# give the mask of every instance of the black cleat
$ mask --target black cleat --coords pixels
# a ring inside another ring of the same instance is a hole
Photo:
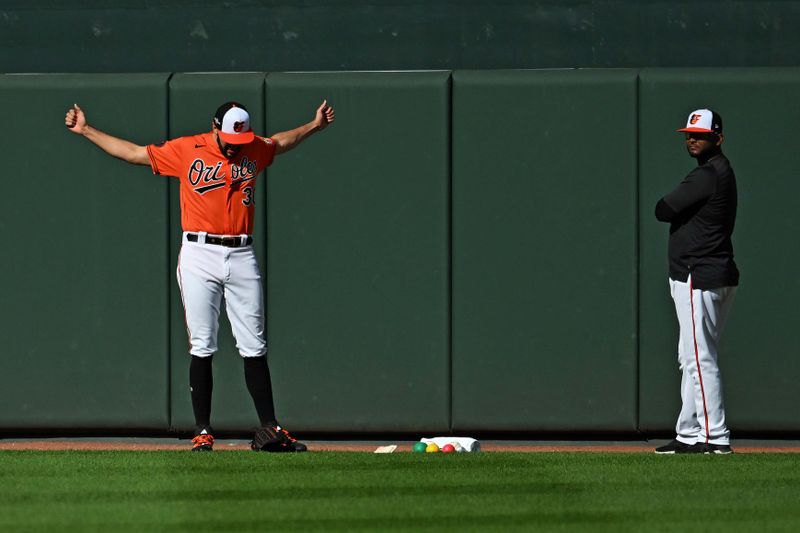
[[[704,453],[709,454],[732,454],[733,452],[732,448],[728,445],[709,444],[705,445],[705,449]]]
[[[307,451],[307,446],[299,441],[295,438],[285,429],[277,425],[277,429],[284,435],[286,439],[290,444],[294,452],[303,452]]]
[[[251,444],[251,448],[255,451],[278,452],[303,452],[307,451],[307,447],[296,439],[286,430],[278,425],[271,425],[260,428],[257,432]]]
[[[655,454],[701,454],[706,452],[706,448],[704,444],[698,443],[690,445],[682,442],[676,439],[675,439],[665,445],[655,449]]]

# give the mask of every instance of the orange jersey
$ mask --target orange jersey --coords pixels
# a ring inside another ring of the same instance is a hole
[[[276,146],[272,139],[258,137],[252,142],[243,146],[235,157],[229,160],[222,154],[212,134],[207,133],[198,135],[178,138],[159,145],[146,146],[154,174],[177,177],[180,181],[181,224],[184,231],[193,232],[204,232],[221,235],[251,235],[253,230],[256,176],[273,162]]]

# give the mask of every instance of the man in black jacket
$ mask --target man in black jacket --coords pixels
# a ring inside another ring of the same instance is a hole
[[[720,335],[733,302],[739,279],[739,272],[735,263],[731,236],[734,229],[737,207],[737,192],[735,174],[721,148],[724,141],[721,116],[708,109],[698,109],[689,115],[686,127],[678,130],[685,133],[687,151],[699,163],[678,186],[657,203],[655,213],[658,220],[671,223],[668,250],[670,287],[680,327],[678,358],[682,375],[681,392],[682,406],[676,426],[677,438],[654,451],[661,454],[688,453],[732,454],[729,431],[726,425],[717,350]]]

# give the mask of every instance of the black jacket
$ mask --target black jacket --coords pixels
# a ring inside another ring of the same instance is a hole
[[[737,190],[734,172],[725,156],[720,152],[695,168],[675,189],[660,200],[656,206],[656,216],[658,220],[671,223],[668,250],[670,279],[685,282],[691,272],[693,288],[707,290],[721,287],[738,285],[739,272],[735,263],[731,238],[734,228],[737,209]]]

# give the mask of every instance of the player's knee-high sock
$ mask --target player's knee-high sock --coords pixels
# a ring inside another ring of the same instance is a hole
[[[200,427],[210,427],[210,422],[211,402],[213,385],[212,364],[212,357],[199,357],[192,355],[191,357],[189,382],[190,386],[192,404],[196,425]]]
[[[270,374],[265,355],[260,357],[243,357],[245,377],[248,390],[252,398],[261,424],[265,426],[275,424],[276,422]]]

